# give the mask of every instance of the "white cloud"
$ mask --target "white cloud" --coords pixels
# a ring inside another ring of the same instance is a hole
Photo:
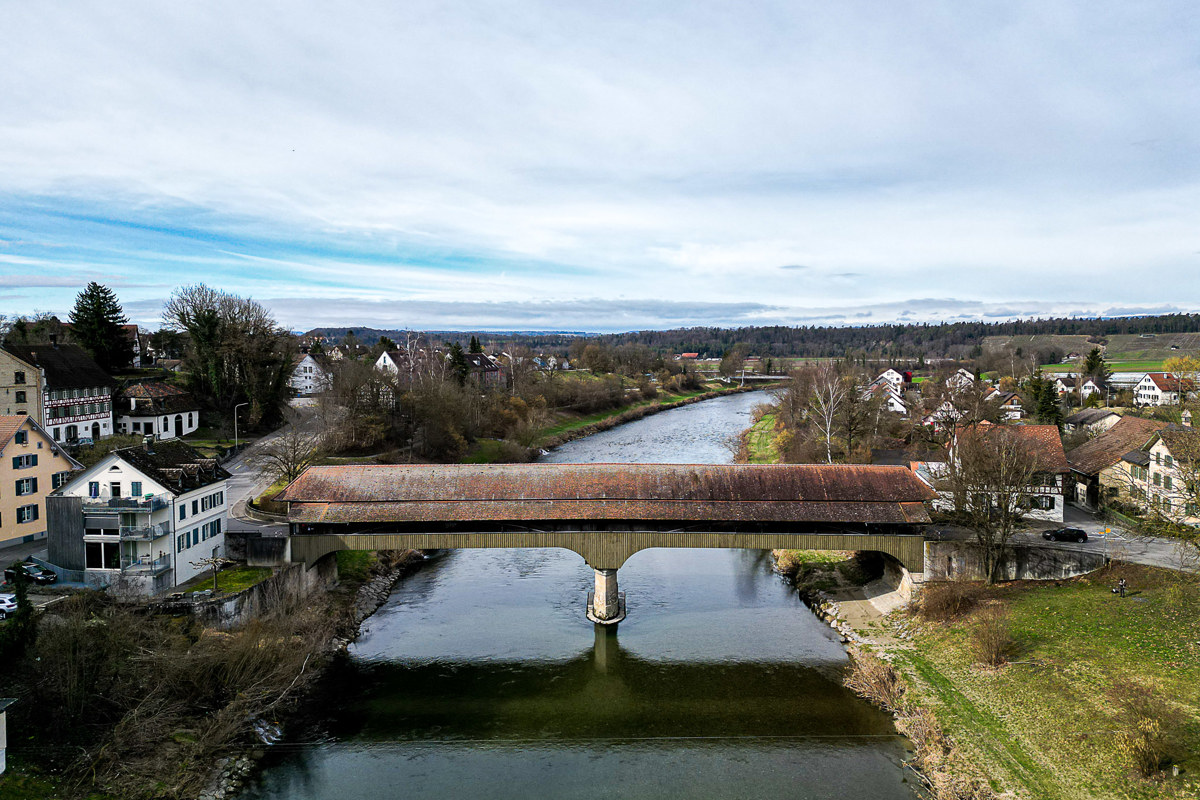
[[[133,300],[154,300],[163,271],[179,284],[201,280],[261,296],[346,296],[472,303],[639,298],[803,308],[883,308],[900,296],[935,295],[1017,307],[1148,305],[1200,295],[1195,271],[1200,201],[1200,69],[1195,60],[1191,4],[1014,3],[997,6],[851,3],[696,3],[670,10],[635,4],[579,5],[547,2],[356,4],[19,4],[5,10],[6,46],[0,53],[0,168],[10,213],[0,212],[1,274],[35,258],[79,274],[116,275]],[[111,218],[195,230],[184,249],[169,233],[101,236],[56,211],[79,205]],[[83,252],[56,253],[49,246],[81,242]]]

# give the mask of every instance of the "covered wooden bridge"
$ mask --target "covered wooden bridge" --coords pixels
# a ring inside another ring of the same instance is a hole
[[[336,550],[557,547],[575,550],[596,572],[596,590],[587,610],[595,621],[609,621],[623,617],[615,573],[634,552],[653,547],[786,548],[825,550],[874,550],[892,555],[913,572],[923,572],[923,526],[930,521],[924,504],[935,493],[904,467],[846,465],[515,464],[511,465],[367,465],[310,467],[277,498],[288,503],[290,560],[310,564]]]

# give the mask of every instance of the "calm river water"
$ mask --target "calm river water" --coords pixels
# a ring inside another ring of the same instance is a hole
[[[906,751],[889,718],[841,688],[838,674],[847,661],[843,649],[770,570],[769,552],[655,549],[636,554],[619,572],[630,616],[613,631],[596,628],[584,618],[584,601],[594,575],[575,553],[557,550],[451,551],[400,583],[334,672],[321,706],[325,716],[303,739],[273,750],[258,781],[241,796],[247,800],[419,798],[854,798],[912,800],[900,763]],[[732,456],[724,441],[749,425],[749,412],[765,395],[752,393],[713,400],[664,413],[564,446],[543,459],[552,462],[728,462]]]

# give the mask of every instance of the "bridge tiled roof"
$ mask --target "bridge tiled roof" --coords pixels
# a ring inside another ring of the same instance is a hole
[[[289,502],[289,520],[300,523],[515,521],[556,520],[664,520],[912,524],[929,522],[923,502],[933,498],[933,491],[905,467],[854,465],[777,465],[525,464],[517,465],[361,465],[310,467],[276,499]]]

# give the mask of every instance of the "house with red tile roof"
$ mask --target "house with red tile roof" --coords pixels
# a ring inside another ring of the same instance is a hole
[[[1135,404],[1142,406],[1150,406],[1173,405],[1179,404],[1181,397],[1180,392],[1191,394],[1196,390],[1191,380],[1181,379],[1171,373],[1159,372],[1146,373],[1134,390]]]

